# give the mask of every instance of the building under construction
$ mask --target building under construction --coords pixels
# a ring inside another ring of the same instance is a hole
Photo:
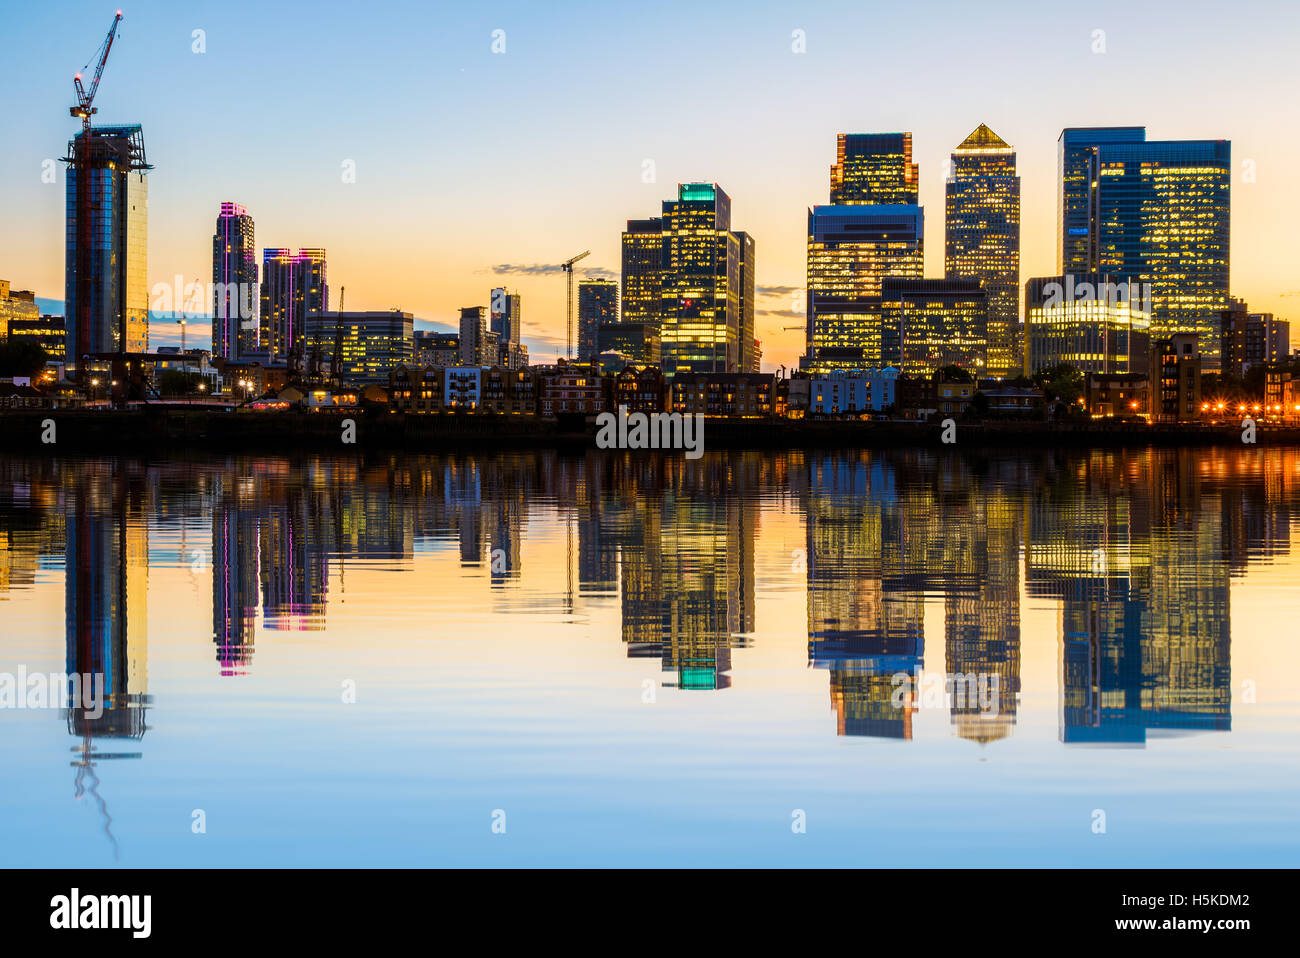
[[[65,309],[68,320],[68,363],[80,367],[82,357],[95,353],[146,352],[148,347],[147,226],[147,174],[148,169],[140,125],[93,127],[76,135],[68,149]]]
[[[147,163],[141,126],[91,126],[91,117],[99,111],[93,104],[122,15],[119,10],[95,58],[96,68],[88,88],[83,85],[81,72],[73,78],[78,100],[69,113],[82,121],[82,129],[68,145],[66,260],[65,303],[68,330],[67,363],[84,372],[84,358],[97,353],[146,353],[148,338],[147,236]]]

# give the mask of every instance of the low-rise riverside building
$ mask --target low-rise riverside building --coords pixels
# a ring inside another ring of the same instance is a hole
[[[894,366],[881,369],[856,371],[844,370],[810,375],[807,381],[807,413],[816,416],[858,415],[879,412],[895,403],[896,396],[895,385],[900,373]]]
[[[1148,375],[1135,373],[1095,373],[1088,373],[1085,390],[1085,403],[1088,414],[1093,418],[1148,416],[1150,412],[1150,381]]]
[[[613,381],[601,375],[598,367],[592,364],[571,362],[561,359],[558,364],[536,367],[538,379],[538,411],[541,416],[551,417],[563,414],[595,415],[607,410],[611,396],[609,386]]]
[[[613,388],[613,400],[615,407],[626,407],[631,412],[655,413],[665,411],[667,403],[664,378],[660,369],[652,365],[628,365],[614,377]]]
[[[761,418],[780,414],[775,375],[759,373],[700,373],[678,373],[672,380],[670,396],[671,412],[703,414],[707,416],[739,418]]]

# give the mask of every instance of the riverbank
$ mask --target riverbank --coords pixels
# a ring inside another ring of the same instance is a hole
[[[445,448],[504,447],[596,448],[596,424],[581,417],[546,419],[535,417],[474,415],[408,415],[374,412],[355,414],[279,412],[256,413],[157,407],[131,410],[17,410],[0,413],[0,450],[31,451],[155,452],[171,448],[204,448],[228,451],[275,449],[345,452],[354,449],[402,449],[430,452]],[[1242,445],[1240,424],[1196,425],[1117,423],[1103,420],[1065,423],[1012,421],[956,422],[955,443],[962,447],[1163,446]],[[904,421],[848,421],[706,419],[704,448],[840,448],[943,445],[944,429],[939,424]],[[1300,445],[1300,427],[1258,426],[1257,445]]]

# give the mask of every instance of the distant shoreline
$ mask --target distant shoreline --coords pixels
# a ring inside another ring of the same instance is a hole
[[[414,415],[369,411],[353,414],[281,412],[247,413],[172,407],[141,410],[8,410],[0,413],[0,450],[49,453],[162,452],[171,449],[207,449],[224,452],[281,450],[342,453],[380,449],[425,452],[461,448],[556,448],[572,451],[596,448],[594,422],[577,417],[564,420],[476,414]],[[1117,446],[1242,446],[1241,427],[1107,422],[965,421],[957,419],[955,448],[1031,448]],[[847,421],[728,419],[709,419],[705,423],[704,448],[796,449],[800,448],[945,447],[940,424],[905,421]],[[1258,426],[1256,446],[1300,446],[1300,427]],[[355,424],[355,443],[342,442],[343,420],[351,418]],[[42,442],[45,420],[54,422],[56,442]],[[674,450],[629,450],[637,454],[660,455]]]

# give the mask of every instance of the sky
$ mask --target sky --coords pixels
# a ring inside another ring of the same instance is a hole
[[[1055,272],[1055,143],[1063,126],[1147,125],[1149,139],[1226,138],[1233,143],[1231,288],[1253,308],[1291,319],[1300,300],[1295,222],[1300,221],[1300,182],[1292,173],[1300,132],[1290,118],[1299,81],[1300,18],[1291,0],[1223,2],[877,2],[439,3],[230,3],[128,3],[96,102],[99,123],[142,123],[150,163],[149,284],[211,280],[211,237],[221,201],[239,201],[255,218],[257,247],[326,247],[332,306],[345,285],[347,309],[407,309],[430,328],[455,322],[461,306],[487,305],[490,288],[504,284],[524,296],[524,335],[534,359],[547,361],[563,349],[565,282],[555,265],[587,249],[590,276],[615,275],[624,221],[656,215],[681,181],[716,181],[732,197],[733,227],[755,236],[759,299],[756,325],[767,369],[796,363],[803,346],[802,317],[790,311],[805,278],[806,208],[826,202],[837,132],[912,132],[926,222],[926,275],[943,274],[943,167],[955,145],[983,121],[1016,148],[1022,181],[1022,279]],[[114,17],[113,3],[17,4],[6,12],[6,66],[0,100],[9,129],[0,159],[0,279],[54,301],[63,296],[64,171],[43,183],[44,161],[62,156],[74,131],[72,76],[94,55]],[[175,342],[174,329],[153,325],[152,344]],[[200,324],[190,324],[190,344],[207,345]]]

